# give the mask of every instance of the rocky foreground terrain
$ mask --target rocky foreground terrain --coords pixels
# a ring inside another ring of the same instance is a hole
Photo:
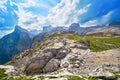
[[[104,37],[90,38],[88,37],[78,38],[78,35],[68,33],[66,34],[57,33],[47,38],[41,42],[37,43],[35,48],[27,50],[21,53],[14,57],[14,59],[8,63],[0,66],[1,70],[0,75],[1,80],[119,80],[120,78],[120,39],[118,36],[115,38],[107,37],[107,39]],[[93,45],[93,41],[98,43]],[[104,40],[104,42],[101,42],[102,39],[102,41]],[[106,39],[108,42],[105,41]],[[112,42],[113,43],[109,42],[112,41]],[[113,42],[113,41],[117,41],[115,42]]]

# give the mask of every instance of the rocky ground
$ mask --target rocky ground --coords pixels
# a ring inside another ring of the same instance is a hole
[[[20,74],[29,76],[33,76],[30,78],[37,80],[42,80],[42,78],[46,80],[82,80],[86,79],[90,80],[103,79],[103,80],[107,79],[111,79],[115,80],[120,79],[120,48],[114,49],[98,52],[94,52],[89,49],[89,43],[87,42],[82,43],[78,41],[72,40],[66,39],[68,38],[58,37],[54,37],[56,38],[51,38],[44,40],[44,42],[38,44],[36,48],[29,50],[27,50],[22,53],[18,55],[10,62],[8,64],[13,66],[4,66],[6,67],[0,66],[0,68],[7,69],[6,74],[11,75],[17,76]]]

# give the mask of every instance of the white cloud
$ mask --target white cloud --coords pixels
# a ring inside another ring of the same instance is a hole
[[[5,5],[7,2],[7,0],[0,0],[0,8],[3,12],[7,12],[7,7]]]
[[[43,23],[40,24],[40,22],[42,19],[43,18],[37,17],[38,16],[31,14],[33,13],[28,12],[24,11],[26,10],[20,9],[17,13],[19,17],[18,21],[18,25],[26,29],[40,29],[40,25]],[[45,20],[43,20],[43,21],[44,21]],[[40,19],[41,19],[41,20],[40,20]]]
[[[67,26],[74,22],[79,22],[79,16],[87,12],[88,8],[92,5],[90,4],[89,4],[83,8],[81,9],[77,9],[77,8],[79,1],[80,0],[60,0],[62,1],[55,6],[56,7],[50,8],[49,12],[47,16],[40,16],[33,14],[30,12],[25,11],[24,8],[27,7],[27,8],[31,6],[36,6],[39,4],[34,1],[36,0],[31,0],[30,2],[28,1],[27,5],[26,3],[22,3],[18,4],[19,10],[17,13],[19,17],[18,24],[19,25],[24,28],[27,29],[39,29],[43,28],[41,27],[45,25],[60,26],[65,26],[63,25]]]
[[[96,20],[91,20],[81,25],[81,27],[89,27],[98,25],[98,21]]]
[[[81,15],[87,12],[87,11],[90,6],[90,4],[89,4],[83,8],[78,10],[77,8],[79,1],[80,0],[62,0],[59,4],[52,9],[51,8],[50,13],[47,18],[48,22],[54,26],[62,25],[66,25],[67,26],[74,22],[79,22],[79,19],[78,19],[80,15]]]
[[[68,24],[72,22],[70,21],[77,22],[77,19],[75,19],[76,17],[74,15],[76,11],[76,7],[78,2],[78,0],[62,0],[59,4],[52,9],[51,9],[50,13],[47,18],[49,19],[47,19],[49,23],[50,21],[50,24],[54,25],[52,26],[65,25],[70,25]]]
[[[39,4],[35,1],[37,0],[25,0],[25,2],[23,3],[18,3],[21,7],[26,8],[33,6],[37,6]]]
[[[0,38],[1,38],[6,35],[14,31],[14,29],[10,30],[0,30]]]
[[[40,29],[40,26],[39,21],[40,21],[39,18],[41,18],[36,15],[34,15],[30,12],[26,12],[28,11],[24,10],[24,8],[28,8],[32,6],[36,6],[39,4],[34,0],[26,0],[26,2],[24,3],[16,3],[16,4],[18,7],[18,11],[15,11],[18,16],[18,25],[26,29],[31,29],[29,30],[34,29]]]
[[[115,12],[113,11],[109,11],[108,13],[99,18],[97,18],[93,20],[91,20],[83,24],[82,23],[82,27],[87,27],[99,25],[110,24],[108,23],[111,18],[112,14]]]
[[[111,17],[114,12],[115,11],[111,11],[106,14],[102,16],[101,20],[101,24],[105,24],[108,23]]]

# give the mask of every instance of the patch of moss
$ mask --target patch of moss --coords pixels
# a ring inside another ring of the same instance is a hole
[[[40,80],[45,80],[45,76],[39,76]]]
[[[60,33],[56,33],[54,34],[50,37],[55,37],[64,36],[64,34]]]
[[[6,80],[8,76],[9,75],[5,74],[5,70],[4,69],[0,69],[0,80]]]
[[[5,74],[5,70],[4,69],[0,69],[0,80],[6,80],[8,76],[9,75]]]
[[[69,80],[85,80],[85,79],[78,76],[67,76],[65,77]]]
[[[30,77],[27,77],[23,76],[18,78],[12,79],[15,80],[35,80]]]
[[[95,77],[90,76],[89,75],[88,80],[97,80]]]
[[[49,79],[54,79],[59,77],[53,76],[48,76]]]
[[[84,42],[84,40],[82,39],[83,38],[77,35],[70,35],[65,38],[67,38],[71,40],[75,40],[80,42]]]
[[[35,53],[35,49],[30,49],[30,51],[29,49],[27,53],[31,56]]]
[[[54,46],[55,43],[52,43],[49,45],[50,47]]]
[[[119,72],[109,71],[114,74],[116,78],[120,78],[120,72]]]

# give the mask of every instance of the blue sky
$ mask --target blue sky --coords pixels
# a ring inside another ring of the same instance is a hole
[[[37,29],[42,29],[42,26],[47,25],[51,25],[55,27],[58,26],[69,26],[70,24],[75,22],[80,23],[81,26],[85,27],[97,25],[101,25],[108,24],[115,21],[120,21],[120,0],[0,0],[0,37],[1,37],[13,31],[13,30],[16,24],[28,30]]]

